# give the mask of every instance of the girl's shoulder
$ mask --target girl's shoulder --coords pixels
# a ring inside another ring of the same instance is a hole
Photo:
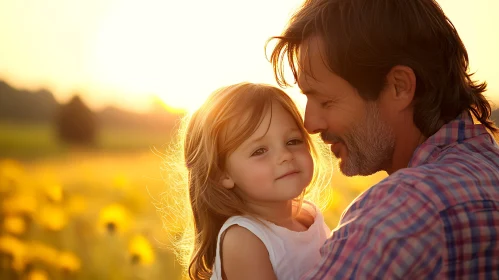
[[[257,238],[266,245],[267,245],[269,237],[269,229],[265,222],[257,218],[249,216],[234,216],[227,219],[227,220],[220,229],[218,239],[219,239],[223,236],[227,237],[227,234],[238,237],[249,239]]]
[[[237,256],[255,256],[268,255],[267,249],[262,239],[258,236],[251,230],[246,227],[242,226],[238,224],[233,224],[224,231],[222,235],[221,242],[222,249],[224,253],[227,257],[232,257],[237,258]]]
[[[238,279],[245,275],[253,275],[256,279],[264,278],[269,279],[274,273],[272,262],[267,246],[263,240],[246,227],[241,226],[238,224],[231,224],[222,234],[220,240],[220,255],[216,257],[220,260],[216,265],[215,273],[222,270],[221,265],[223,261],[225,275]],[[237,220],[242,221],[252,221],[244,218]]]
[[[211,279],[221,279],[222,263],[222,258],[225,273],[233,275],[237,278],[238,274],[252,273],[253,274],[257,271],[264,274],[273,274],[273,254],[269,252],[270,243],[260,222],[251,217],[239,216],[235,216],[228,219],[220,231],[218,238],[217,254],[215,262],[214,273],[218,278]]]
[[[245,228],[251,232],[258,231],[256,232],[260,231],[263,225],[262,221],[256,218],[249,216],[233,216],[229,218],[228,218],[224,224],[222,226],[220,230],[220,234],[226,231],[230,228],[237,225],[238,227],[242,227]]]

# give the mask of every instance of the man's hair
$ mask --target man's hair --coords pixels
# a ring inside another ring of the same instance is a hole
[[[486,82],[480,83],[472,80],[472,74],[468,72],[469,61],[467,51],[455,28],[435,0],[307,0],[293,16],[281,36],[272,37],[269,41],[275,39],[277,43],[270,56],[276,79],[281,86],[290,86],[284,77],[285,64],[289,63],[296,82],[298,72],[303,70],[296,59],[301,44],[312,36],[318,36],[324,43],[324,63],[330,70],[344,79],[357,89],[362,98],[366,100],[376,100],[384,86],[388,72],[396,65],[406,65],[414,71],[416,78],[416,90],[413,102],[415,124],[424,135],[428,137],[436,132],[442,125],[454,119],[463,111],[471,111],[476,119],[493,132],[498,132],[497,128],[489,118],[491,113],[491,106],[483,94],[486,89]]]

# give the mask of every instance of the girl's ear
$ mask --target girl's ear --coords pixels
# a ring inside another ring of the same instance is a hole
[[[235,184],[233,180],[232,180],[228,174],[224,174],[221,179],[221,183],[223,187],[227,189],[231,189],[234,188]]]

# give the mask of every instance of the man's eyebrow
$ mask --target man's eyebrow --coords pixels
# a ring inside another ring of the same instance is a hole
[[[300,90],[301,93],[308,96],[309,95],[316,95],[319,93],[316,90],[312,89],[306,89],[304,90]]]

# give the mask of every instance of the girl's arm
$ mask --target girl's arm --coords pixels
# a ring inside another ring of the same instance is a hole
[[[267,249],[261,240],[255,235],[245,228],[235,225],[227,229],[221,245],[222,269],[223,280],[243,280],[247,279],[272,280],[277,280],[272,267]]]

